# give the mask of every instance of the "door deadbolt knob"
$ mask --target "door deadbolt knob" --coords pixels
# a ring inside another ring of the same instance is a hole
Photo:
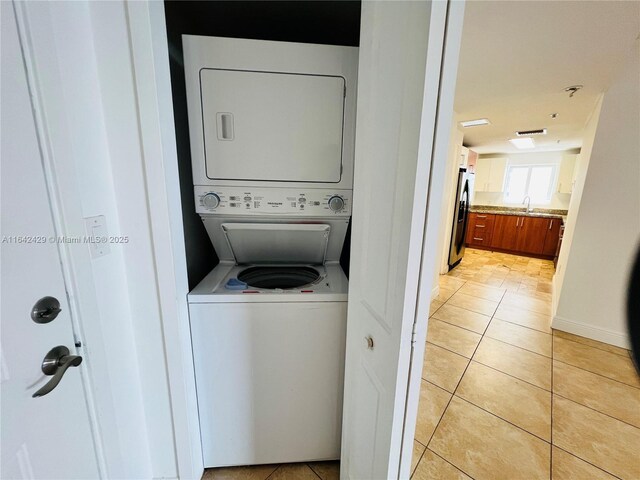
[[[76,367],[80,365],[83,357],[75,355],[70,355],[69,349],[64,346],[57,346],[48,352],[44,358],[41,367],[42,371],[45,375],[54,377],[41,388],[32,395],[33,398],[41,397],[49,393],[57,387],[68,368],[72,367]]]
[[[37,301],[32,308],[31,317],[34,322],[40,324],[45,324],[54,320],[62,310],[59,302],[55,297],[49,296],[45,296]]]

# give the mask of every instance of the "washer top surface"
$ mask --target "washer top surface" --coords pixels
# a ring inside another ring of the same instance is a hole
[[[302,302],[347,301],[348,281],[339,264],[288,266],[290,265],[243,265],[219,264],[188,295],[188,303],[251,302]]]

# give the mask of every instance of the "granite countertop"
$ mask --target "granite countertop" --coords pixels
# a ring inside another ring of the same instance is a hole
[[[513,207],[486,205],[472,205],[469,212],[476,213],[501,214],[502,215],[513,215],[550,218],[560,218],[566,221],[567,210],[557,209],[551,209],[535,208],[530,212],[526,212],[524,207]]]

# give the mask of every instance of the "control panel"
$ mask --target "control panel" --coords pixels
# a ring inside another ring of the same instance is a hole
[[[280,188],[226,187],[204,186],[194,186],[197,213],[204,214],[245,215],[263,215],[267,214],[282,215],[313,216],[351,216],[352,190],[341,190]]]

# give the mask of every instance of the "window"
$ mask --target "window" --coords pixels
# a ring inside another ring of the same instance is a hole
[[[534,166],[509,166],[507,172],[505,195],[505,201],[509,203],[521,203],[526,196],[531,197],[531,204],[542,204],[549,203],[551,199],[553,184],[556,167],[553,165],[538,165]]]

